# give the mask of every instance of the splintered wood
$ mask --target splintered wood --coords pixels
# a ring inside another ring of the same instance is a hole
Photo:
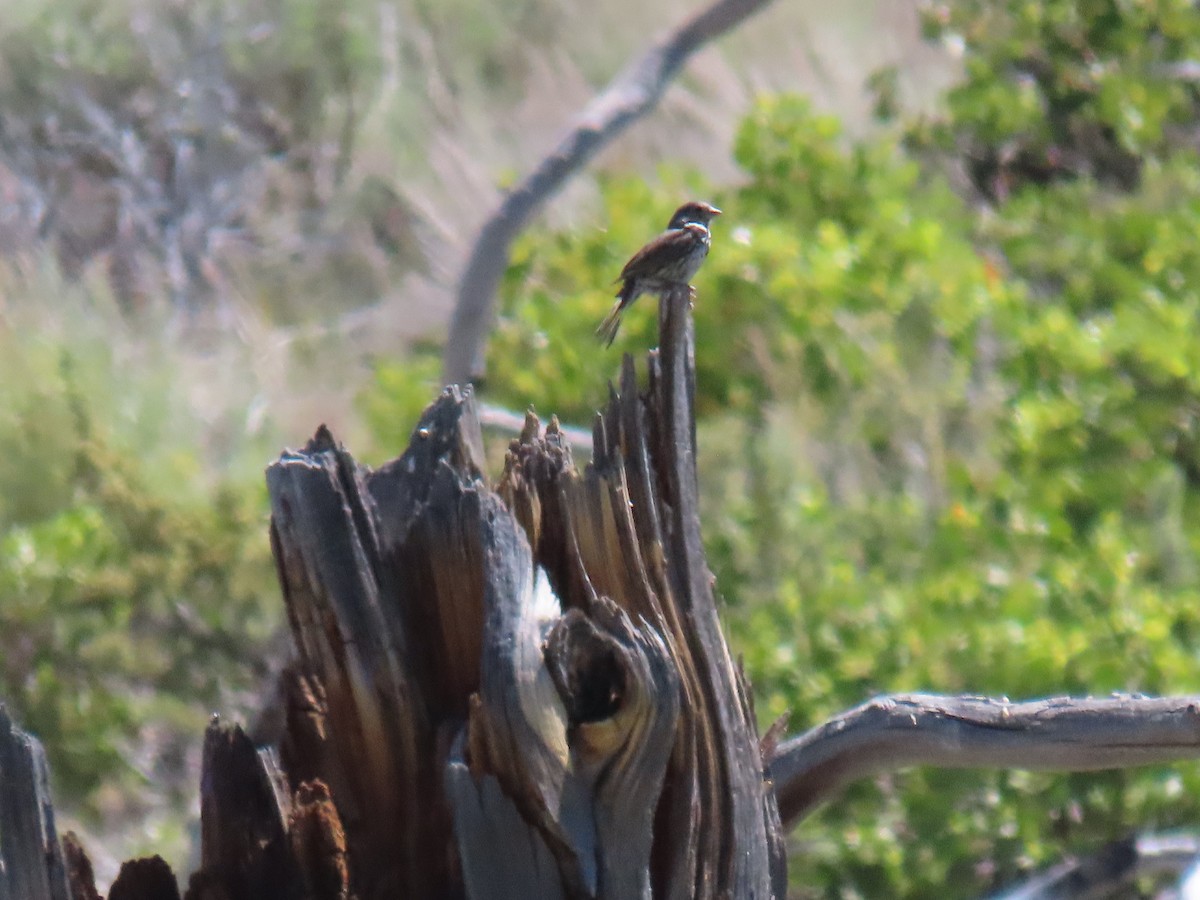
[[[319,783],[335,809],[343,869],[299,864],[296,871],[347,871],[350,891],[361,897],[782,897],[785,891],[784,852],[773,795],[764,779],[749,696],[722,638],[699,535],[691,400],[692,374],[686,292],[663,305],[664,348],[650,356],[648,387],[639,391],[632,359],[625,359],[620,386],[596,421],[594,459],[579,472],[554,420],[544,429],[531,413],[494,489],[487,480],[472,396],[451,387],[425,412],[404,455],[374,472],[359,465],[323,429],[304,450],[284,456],[269,472],[275,553],[299,659],[289,673],[287,724],[279,758],[291,792]]]

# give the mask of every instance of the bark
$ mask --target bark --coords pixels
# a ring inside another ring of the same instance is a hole
[[[0,900],[67,900],[71,895],[63,855],[57,835],[44,751],[37,739],[19,730],[9,717],[4,705],[0,705]]]
[[[174,874],[167,863],[159,856],[131,860],[122,864],[120,871],[109,892],[108,900],[180,900],[180,894]],[[218,895],[211,895],[213,900],[217,900]]]
[[[896,695],[875,699],[780,745],[769,766],[783,821],[790,826],[838,793],[851,781],[882,772],[923,765],[951,768],[990,768],[1083,771],[1120,768],[1200,758],[1200,696],[1160,698],[1124,695],[1101,699],[1057,698],[1021,703],[977,697],[947,697],[931,695]]]

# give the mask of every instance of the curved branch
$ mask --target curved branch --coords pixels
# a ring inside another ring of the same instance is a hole
[[[457,288],[455,308],[444,358],[444,384],[463,384],[483,374],[485,344],[495,316],[495,293],[508,261],[509,246],[531,218],[563,183],[623,130],[654,107],[685,61],[706,43],[727,32],[772,0],[717,0],[711,6],[692,17],[654,45],[588,104],[566,138],[532,173],[511,190],[481,228]]]
[[[921,765],[955,768],[1013,768],[1068,771],[1086,771],[1200,758],[1200,695],[1160,698],[1120,695],[1102,699],[1055,698],[1021,703],[985,698],[913,694],[878,697],[782,744],[769,767],[784,825],[789,827],[854,780],[880,772]]]

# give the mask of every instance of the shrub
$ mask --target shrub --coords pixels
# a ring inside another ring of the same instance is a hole
[[[20,725],[43,740],[60,809],[85,828],[103,827],[111,852],[154,850],[179,859],[186,844],[179,812],[194,795],[199,736],[212,712],[249,716],[268,670],[268,647],[280,618],[267,537],[266,499],[261,474],[266,434],[238,433],[238,422],[202,421],[188,403],[192,369],[176,346],[157,346],[124,330],[114,309],[60,283],[21,286],[10,270],[2,271],[9,303],[0,316],[0,481],[0,698]],[[48,295],[59,301],[52,309],[32,299]]]

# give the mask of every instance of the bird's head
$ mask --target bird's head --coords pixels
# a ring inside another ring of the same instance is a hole
[[[720,210],[706,202],[698,201],[692,201],[680,206],[673,215],[668,226],[668,230],[679,229],[690,223],[697,223],[707,227],[712,218],[721,214]]]

